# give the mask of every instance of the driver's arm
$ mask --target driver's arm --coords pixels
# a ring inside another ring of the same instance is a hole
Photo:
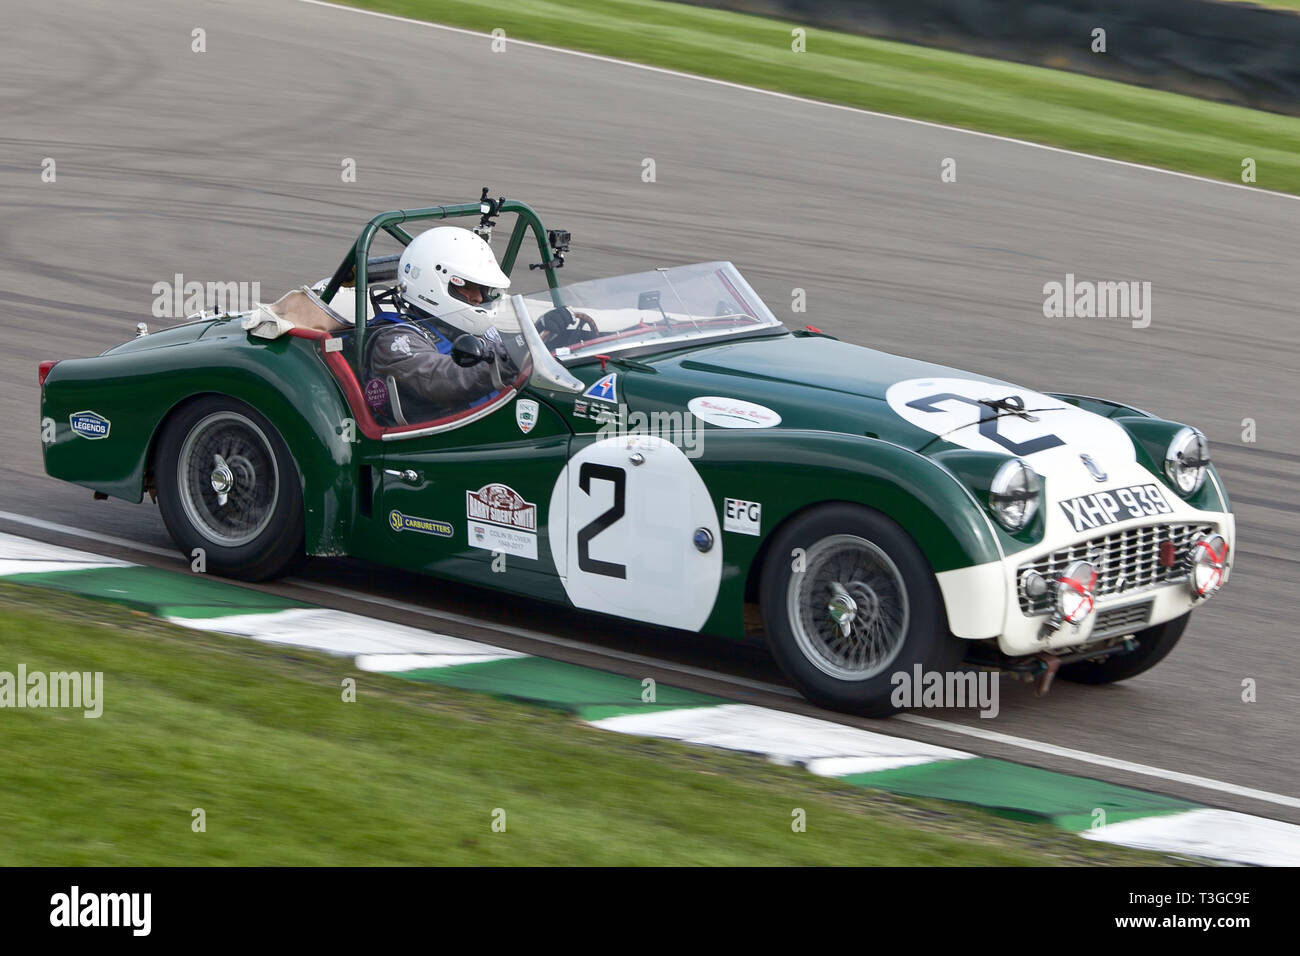
[[[495,389],[487,363],[469,368],[458,366],[449,355],[440,352],[422,336],[396,326],[381,330],[382,340],[376,343],[372,361],[374,373],[380,377],[393,376],[402,394],[416,395],[428,403],[442,407],[461,406],[487,395]]]

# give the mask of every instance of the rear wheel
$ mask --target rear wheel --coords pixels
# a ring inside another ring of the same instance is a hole
[[[1190,612],[1177,618],[1134,634],[1139,646],[1133,651],[1110,656],[1103,659],[1085,660],[1061,666],[1058,675],[1062,679],[1085,684],[1106,684],[1131,678],[1153,667],[1169,654],[1179,641],[1190,619]]]
[[[917,663],[925,670],[947,671],[959,665],[965,648],[948,632],[941,594],[928,563],[918,547],[900,527],[882,515],[859,506],[840,504],[822,506],[792,520],[772,540],[763,569],[761,605],[769,647],[781,668],[806,697],[821,706],[873,716],[886,716],[898,710],[891,702],[892,675],[901,670],[910,674]]]
[[[266,418],[242,402],[219,395],[200,399],[180,410],[168,423],[160,439],[154,466],[160,510],[171,537],[189,558],[202,548],[207,569],[223,575],[248,580],[263,580],[283,575],[302,560],[304,531],[302,493],[295,465],[282,438]]]

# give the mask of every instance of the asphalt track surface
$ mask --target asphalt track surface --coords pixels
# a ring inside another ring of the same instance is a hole
[[[364,220],[379,210],[475,199],[481,186],[530,202],[550,225],[573,230],[570,281],[698,260],[732,259],[789,325],[809,323],[853,342],[1003,377],[1031,387],[1109,396],[1206,429],[1237,508],[1240,543],[1232,585],[1197,613],[1176,653],[1145,676],[1106,688],[1058,684],[1045,699],[1006,681],[996,720],[948,710],[881,724],[817,712],[792,693],[761,647],[622,623],[345,561],[313,561],[300,580],[272,588],[334,606],[898,734],[1297,822],[1300,643],[1296,633],[1300,535],[1295,475],[1300,463],[1295,250],[1299,201],[966,133],[807,103],[523,45],[493,54],[489,39],[290,0],[197,3],[4,0],[0,41],[0,439],[0,509],[145,545],[145,554],[0,519],[0,529],[179,569],[155,506],[92,501],[89,492],[44,477],[38,435],[37,361],[94,354],[129,337],[151,309],[155,281],[260,281],[264,299],[333,271]],[[1044,319],[1042,285],[1070,274],[1097,280],[1151,281],[1153,322]],[[1290,806],[953,732],[956,725],[1289,796]],[[808,313],[790,314],[793,288],[807,290]],[[940,161],[957,160],[957,183],[940,183]],[[1242,444],[1242,419],[1257,420],[1257,443]],[[190,51],[194,28],[206,29],[207,53]],[[342,159],[356,159],[357,182],[342,182]],[[1244,679],[1257,681],[1257,703],[1241,701]],[[41,182],[43,158],[55,159],[56,182]],[[656,182],[642,182],[643,159],[655,159]]]

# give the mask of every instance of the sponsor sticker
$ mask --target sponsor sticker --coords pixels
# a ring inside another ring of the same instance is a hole
[[[388,390],[385,382],[375,377],[366,383],[363,394],[367,406],[373,411],[380,411],[385,408],[388,401]]]
[[[509,486],[499,483],[490,483],[475,491],[466,491],[466,507],[468,543],[473,547],[502,552],[536,560],[537,556],[537,506],[527,501]]]
[[[587,419],[602,424],[618,422],[618,412],[616,407],[599,402],[590,402],[580,399],[575,399],[573,409],[574,417]]]
[[[389,516],[390,527],[396,532],[411,531],[443,537],[451,537],[454,533],[454,528],[449,522],[403,514],[393,509]]]
[[[69,419],[71,430],[76,434],[84,438],[94,440],[108,437],[111,425],[110,420],[88,409],[70,414]]]
[[[724,531],[756,536],[760,535],[761,523],[761,503],[731,498],[724,499],[723,526]]]
[[[515,404],[515,415],[517,424],[523,434],[528,434],[535,426],[538,419],[539,405],[537,401],[529,399],[518,399]]]
[[[704,396],[691,399],[688,403],[688,408],[693,415],[706,423],[725,428],[765,428],[777,426],[781,421],[781,416],[773,410],[764,406],[743,400],[714,396]]]
[[[471,546],[495,552],[500,552],[537,561],[537,535],[532,533],[517,531],[487,523],[470,521],[468,525],[469,542]]]
[[[611,372],[600,379],[591,386],[582,394],[586,397],[601,401],[611,403],[617,403],[616,392],[617,373]]]
[[[1158,486],[1154,484],[1147,484],[1124,487],[1063,500],[1059,504],[1077,533],[1129,519],[1171,513],[1172,509]]]

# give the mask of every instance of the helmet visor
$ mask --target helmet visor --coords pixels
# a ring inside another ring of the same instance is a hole
[[[447,288],[449,295],[461,302],[472,306],[489,307],[499,299],[502,293],[502,289],[486,286],[451,274],[448,280]]]

